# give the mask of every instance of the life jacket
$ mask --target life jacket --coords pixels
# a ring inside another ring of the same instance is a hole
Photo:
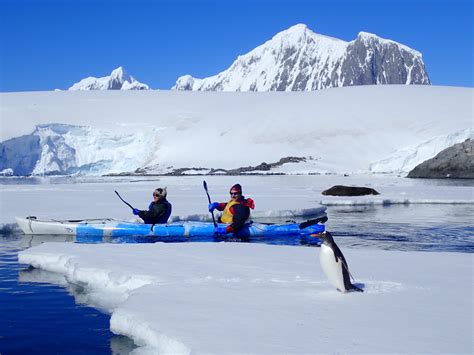
[[[241,204],[248,207],[252,209],[254,209],[255,205],[253,200],[250,198],[246,199],[243,199],[235,201],[236,200],[230,200],[226,205],[223,211],[222,215],[220,219],[222,223],[231,224],[233,221],[233,215],[231,211],[231,207],[237,204]]]

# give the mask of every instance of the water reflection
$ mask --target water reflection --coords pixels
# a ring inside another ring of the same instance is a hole
[[[69,294],[74,297],[75,304],[96,308],[110,315],[111,298],[109,298],[105,301],[100,298],[94,297],[94,294],[90,292],[86,285],[76,284],[69,283],[64,275],[31,267],[19,271],[18,278],[18,282],[23,283],[28,283],[60,286],[66,289]],[[117,335],[113,335],[110,339],[110,348],[112,354],[128,354],[136,348],[136,346],[130,338]],[[119,302],[119,300],[115,298],[115,302]]]
[[[40,353],[75,353],[79,349],[85,353],[110,354],[111,348],[121,348],[124,339],[111,340],[116,337],[109,331],[109,317],[90,307],[78,306],[68,293],[73,293],[66,290],[68,285],[63,276],[52,273],[48,273],[32,268],[25,270],[25,265],[19,264],[17,255],[20,250],[48,241],[57,240],[57,237],[39,236],[34,237],[15,235],[0,235],[0,352],[7,354],[24,354],[33,352]],[[64,237],[59,239],[66,242],[68,237]]]
[[[19,246],[23,249],[29,248],[47,242],[76,242],[76,236],[58,235],[21,235],[21,237],[19,240]]]

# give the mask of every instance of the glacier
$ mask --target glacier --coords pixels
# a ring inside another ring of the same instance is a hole
[[[38,157],[34,164],[23,166],[23,170],[18,169],[22,166],[13,158],[11,165],[16,168],[9,168],[17,175],[58,175],[71,174],[94,175],[109,174],[133,171],[139,167],[146,165],[150,155],[144,154],[137,157],[136,153],[143,143],[152,149],[159,143],[159,138],[156,134],[157,130],[130,132],[114,132],[95,130],[89,126],[81,126],[55,123],[38,125],[32,134],[9,140],[2,145],[12,152],[28,140],[38,138],[38,143],[34,151],[30,151],[33,157]]]
[[[266,174],[331,174],[386,173],[405,175],[413,167],[453,144],[461,142],[473,135],[472,120],[473,89],[451,87],[389,85],[348,87],[309,92],[230,93],[171,91],[75,91],[18,93],[0,93],[2,126],[0,149],[0,171],[13,171],[13,175],[57,175],[80,174],[84,175],[131,174],[206,174],[212,171],[221,173],[242,167],[273,167],[269,170],[248,172]],[[281,165],[273,164],[282,160],[287,162]]]

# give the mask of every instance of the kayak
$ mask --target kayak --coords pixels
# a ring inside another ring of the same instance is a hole
[[[17,223],[24,234],[31,235],[70,235],[78,237],[117,237],[140,236],[173,237],[201,237],[214,235],[214,224],[209,222],[194,222],[190,221],[151,225],[147,224],[116,220],[111,218],[93,219],[69,220],[40,220],[32,216],[24,218],[16,218]],[[315,236],[325,231],[325,227],[323,223],[327,220],[327,216],[300,223],[270,224],[252,222],[246,223],[244,227],[240,232],[234,235],[237,237],[260,237],[297,236],[302,237]],[[227,226],[224,224],[218,224],[218,226]]]

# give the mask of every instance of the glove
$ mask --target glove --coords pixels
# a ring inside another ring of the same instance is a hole
[[[227,234],[226,231],[226,227],[224,226],[216,226],[214,229],[214,234],[218,236],[222,236]]]
[[[213,202],[215,203],[210,203],[208,206],[208,208],[209,212],[213,212],[213,210],[217,208],[219,205],[219,203],[217,202]]]
[[[136,215],[140,214],[139,213],[139,210],[136,208],[133,209],[133,214]]]

